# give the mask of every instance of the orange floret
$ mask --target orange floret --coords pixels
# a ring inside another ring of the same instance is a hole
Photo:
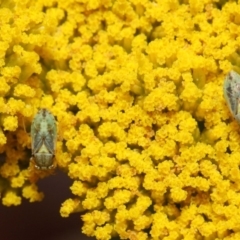
[[[5,163],[1,166],[0,171],[1,176],[5,178],[12,177],[18,174],[20,170],[19,166],[15,163],[7,163],[9,162]]]
[[[1,128],[0,130],[0,146],[1,146],[5,145],[7,141],[6,137],[3,132]]]

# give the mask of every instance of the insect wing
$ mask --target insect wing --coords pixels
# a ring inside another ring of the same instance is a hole
[[[39,149],[42,145],[42,138],[40,133],[41,127],[41,117],[38,112],[33,120],[31,127],[31,135],[32,141],[31,145],[32,149],[32,153],[35,154]]]
[[[44,143],[46,147],[50,153],[54,154],[55,150],[56,142],[56,126],[54,123],[53,129],[49,130],[48,131],[48,132],[43,141],[43,145]]]
[[[226,77],[224,83],[223,89],[224,93],[224,97],[227,103],[229,109],[232,114],[236,120],[240,123],[240,75],[234,71],[231,71]]]
[[[35,136],[32,141],[32,153],[35,154],[38,152],[42,145],[43,145],[44,141],[40,134],[38,133],[36,133]]]
[[[56,122],[54,117],[50,112],[47,117],[47,122],[48,126],[47,130],[48,132],[45,139],[45,144],[49,151],[53,154],[54,154],[55,150],[56,143],[57,139],[57,131]]]

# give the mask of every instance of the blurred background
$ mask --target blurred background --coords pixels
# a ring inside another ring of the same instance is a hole
[[[19,206],[6,207],[0,204],[0,239],[3,240],[56,240],[94,240],[95,238],[87,237],[81,233],[82,221],[79,213],[73,214],[66,218],[62,218],[59,211],[62,203],[68,198],[73,197],[69,188],[73,182],[64,173],[57,169],[55,173],[56,174],[40,180],[38,182],[39,191],[43,191],[45,196],[42,202],[29,203],[27,200],[23,200],[22,204]]]

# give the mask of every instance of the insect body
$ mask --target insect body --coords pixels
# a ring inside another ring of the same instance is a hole
[[[32,149],[32,155],[35,163],[35,167],[38,169],[49,169],[53,168],[53,159],[55,152],[56,143],[57,135],[57,131],[56,122],[54,117],[51,112],[50,112],[46,109],[41,109],[35,116],[32,123],[31,127]]]
[[[223,87],[225,100],[226,100],[228,107],[230,111],[239,124],[240,124],[240,75],[234,71],[230,71],[226,77],[224,83]]]

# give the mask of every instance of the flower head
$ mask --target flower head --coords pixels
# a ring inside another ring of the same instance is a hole
[[[0,149],[3,159],[0,163],[0,190],[2,203],[7,206],[20,205],[23,197],[31,202],[43,200],[43,195],[37,188],[37,179],[49,176],[53,171],[37,171],[29,161],[31,157],[31,139],[28,133],[35,113],[43,107],[52,112],[57,122],[58,134],[54,162],[74,181],[70,188],[74,197],[63,202],[60,212],[64,218],[73,212],[83,212],[83,232],[98,239],[110,239],[115,236],[125,239],[189,239],[237,237],[239,233],[239,182],[240,146],[239,125],[231,116],[224,102],[222,86],[224,77],[239,61],[239,3],[234,2],[198,1],[185,2],[169,0],[157,1],[121,0],[111,1],[107,0],[73,1],[39,1],[16,1],[3,2],[0,9],[0,21],[1,27],[0,48]]]

